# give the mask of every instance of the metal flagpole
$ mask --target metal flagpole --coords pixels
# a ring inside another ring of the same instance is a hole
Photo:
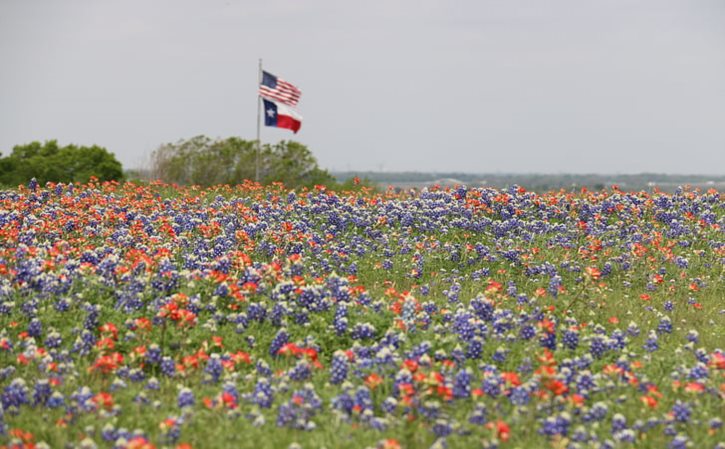
[[[256,141],[257,145],[256,151],[255,174],[255,181],[258,182],[260,181],[260,164],[261,142],[260,134],[261,126],[261,108],[262,100],[261,95],[258,95],[257,127],[257,137]],[[262,81],[262,60],[260,57],[259,62],[258,85],[261,85]]]

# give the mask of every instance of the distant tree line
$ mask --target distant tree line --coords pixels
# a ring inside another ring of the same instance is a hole
[[[201,135],[195,137],[161,145],[152,154],[151,168],[147,170],[132,170],[127,173],[133,179],[158,179],[168,183],[207,186],[223,184],[237,184],[257,178],[257,142],[234,137],[214,139]],[[87,183],[92,177],[101,181],[122,180],[126,177],[122,165],[111,152],[100,146],[59,145],[55,139],[44,143],[36,142],[15,146],[7,156],[0,155],[0,185],[15,186],[28,183],[34,177],[38,183],[55,182],[68,182]],[[367,186],[356,179],[341,184],[327,171],[319,167],[316,158],[305,145],[292,141],[282,141],[275,144],[262,144],[259,154],[259,181],[263,184],[281,182],[292,188],[320,185],[340,189],[352,189]]]
[[[531,191],[542,192],[562,189],[570,191],[579,190],[584,187],[590,190],[599,190],[617,185],[623,191],[651,191],[655,189],[667,192],[673,192],[680,186],[690,186],[704,189],[715,188],[722,191],[725,186],[725,175],[697,175],[650,173],[628,174],[573,174],[507,173],[415,172],[351,172],[334,172],[333,174],[340,182],[356,177],[363,177],[383,188],[389,185],[398,188],[420,188],[437,184],[441,185],[464,184],[470,187],[484,187],[507,188],[517,184]]]
[[[601,174],[544,174],[431,172],[347,172],[331,173],[319,167],[316,158],[305,145],[292,141],[282,141],[275,144],[262,145],[259,157],[259,179],[262,184],[281,182],[291,188],[325,185],[333,189],[350,189],[379,186],[384,188],[390,185],[402,189],[435,185],[465,184],[471,187],[481,186],[503,188],[518,185],[533,191],[564,190],[580,190],[583,186],[596,191],[616,184],[624,191],[653,190],[673,191],[680,185],[722,190],[725,186],[725,175],[678,175],[651,173],[607,175]],[[158,179],[169,183],[206,186],[225,184],[236,184],[255,179],[257,158],[256,141],[234,137],[214,139],[202,135],[161,145],[152,154],[150,169],[128,171],[128,178],[145,180]],[[0,186],[14,186],[25,184],[33,178],[42,184],[47,182],[86,183],[93,177],[101,181],[123,180],[125,175],[122,165],[111,152],[100,146],[59,145],[56,140],[16,145],[8,155],[0,154]]]
[[[80,146],[72,145],[60,146],[55,139],[44,143],[34,142],[28,144],[15,146],[10,154],[4,157],[0,157],[0,185],[15,186],[26,183],[34,177],[41,184],[48,182],[75,182],[86,183],[93,177],[101,181],[114,180],[122,180],[124,176],[123,167],[113,154],[99,146]]]
[[[254,180],[256,175],[257,151],[256,142],[233,137],[222,139],[212,139],[206,136],[201,135],[192,138],[162,145],[152,154],[152,178],[159,179],[171,183],[206,186],[242,183],[245,179]],[[305,145],[292,141],[282,141],[276,144],[263,144],[259,156],[259,181],[264,184],[275,182],[282,182],[288,187],[294,187],[335,184],[335,178],[327,171],[320,168],[313,154]]]

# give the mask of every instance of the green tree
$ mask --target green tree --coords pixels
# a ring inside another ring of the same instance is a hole
[[[9,155],[0,159],[0,184],[11,185],[17,185],[27,183],[31,178],[36,178],[39,183],[51,182],[88,182],[92,176],[102,181],[123,179],[123,169],[121,163],[116,160],[115,156],[104,148],[94,145],[89,147],[72,145],[60,147],[55,139],[41,143],[36,141],[28,144],[15,146]]]
[[[254,179],[256,174],[256,143],[235,137],[213,140],[205,136],[198,136],[185,140],[161,145],[152,156],[154,176],[166,182],[181,184],[194,184],[205,186],[240,183],[247,179]],[[289,187],[312,186],[316,184],[332,185],[336,182],[333,176],[319,167],[314,156],[306,146],[300,143],[291,141],[283,141],[273,145],[263,145],[260,152],[260,179],[262,183],[282,182]]]

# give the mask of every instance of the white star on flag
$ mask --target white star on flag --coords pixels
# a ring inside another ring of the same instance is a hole
[[[270,117],[274,117],[275,113],[276,112],[272,109],[268,109],[267,111],[267,115]]]

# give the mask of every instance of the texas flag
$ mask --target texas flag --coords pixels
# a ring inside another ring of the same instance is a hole
[[[290,129],[295,133],[300,129],[302,118],[299,114],[292,109],[284,105],[265,98],[263,98],[265,119],[265,124],[266,126]]]

